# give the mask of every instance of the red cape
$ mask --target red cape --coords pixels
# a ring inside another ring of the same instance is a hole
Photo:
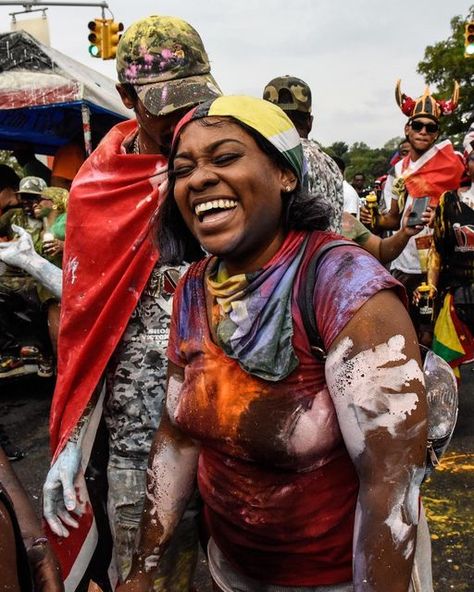
[[[145,286],[157,259],[157,253],[151,241],[150,222],[157,207],[163,184],[166,180],[167,161],[163,156],[126,154],[121,145],[136,133],[137,123],[133,120],[121,123],[113,128],[83,165],[74,181],[69,198],[63,271],[63,287],[60,330],[58,346],[58,377],[52,403],[50,422],[51,446],[54,458],[61,451],[85,409],[124,330]]]
[[[405,179],[405,185],[410,195],[414,198],[426,196],[431,197],[430,204],[434,206],[438,205],[440,196],[446,191],[458,189],[464,171],[464,167],[461,157],[455,152],[451,143],[448,139],[434,146],[421,157],[415,164],[415,168],[412,172],[408,173]],[[403,159],[402,170],[406,169],[410,161],[410,155]]]

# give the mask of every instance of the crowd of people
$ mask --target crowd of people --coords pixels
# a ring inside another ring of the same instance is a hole
[[[51,464],[43,489],[44,531],[31,514],[31,507],[4,454],[0,454],[0,528],[5,534],[0,574],[8,573],[9,590],[83,591],[93,582],[103,590],[181,592],[191,591],[199,548],[204,552],[215,592],[432,592],[430,539],[420,494],[426,456],[427,405],[419,343],[429,346],[454,367],[474,359],[474,189],[474,130],[467,134],[463,155],[446,139],[438,143],[440,118],[456,109],[457,85],[451,101],[438,101],[427,91],[415,101],[396,88],[397,103],[408,118],[402,142],[385,175],[368,188],[364,174],[357,173],[350,184],[344,179],[345,161],[331,158],[310,135],[313,122],[311,88],[296,76],[278,76],[263,87],[261,97],[223,96],[211,73],[209,59],[197,30],[178,17],[151,16],[134,22],[122,35],[117,52],[118,94],[134,117],[113,127],[68,181],[72,169],[47,175],[29,154],[17,153],[25,174],[21,179],[10,167],[0,168],[0,319],[1,377],[15,376],[31,361],[40,377],[56,376],[50,416]],[[307,331],[301,303],[313,273],[309,305],[317,327],[318,348]],[[418,213],[418,200],[428,197],[428,206]]]

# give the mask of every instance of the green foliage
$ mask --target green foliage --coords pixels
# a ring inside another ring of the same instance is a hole
[[[341,141],[337,141],[332,144],[326,148],[327,153],[331,156],[337,156],[344,159],[345,161],[344,155],[348,152],[349,148],[349,147],[345,142]]]
[[[19,165],[17,161],[14,157],[12,152],[5,150],[0,150],[0,164],[4,164],[9,166],[13,168],[21,178],[23,175],[22,169]]]
[[[349,148],[343,141],[336,142],[323,149],[331,156],[338,156],[342,158],[346,164],[345,178],[350,182],[356,173],[364,173],[368,186],[372,186],[375,179],[387,173],[390,167],[390,160],[403,138],[399,137],[394,137],[386,142],[383,148],[372,149],[366,144],[362,142],[356,142]]]
[[[459,143],[474,117],[474,58],[464,58],[464,26],[466,21],[473,18],[474,10],[474,4],[466,17],[456,16],[451,20],[451,34],[447,40],[438,42],[426,48],[424,58],[417,66],[417,70],[424,78],[427,84],[438,86],[434,96],[438,98],[449,99],[452,94],[454,81],[458,81],[460,85],[460,99],[458,109],[451,115],[441,119],[441,135],[451,137],[454,143]]]

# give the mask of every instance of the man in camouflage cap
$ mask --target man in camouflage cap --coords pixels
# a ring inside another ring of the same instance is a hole
[[[33,364],[25,364],[25,361],[39,363],[38,370],[39,376],[48,377],[52,375],[51,356],[51,345],[48,333],[47,318],[44,305],[48,295],[40,291],[37,283],[28,273],[16,266],[6,265],[0,277],[0,343],[2,354],[6,354],[0,362],[0,378],[13,375],[28,373],[28,368],[33,368]],[[8,210],[0,218],[0,236],[12,241],[16,239],[13,226],[23,228],[31,237],[35,250],[40,254],[42,249],[41,233],[42,229],[42,222],[34,218],[34,205],[41,200],[41,194],[47,183],[40,177],[28,176],[21,179],[16,193],[19,201],[19,206]],[[28,351],[36,352],[33,357],[23,355]],[[4,343],[10,341],[10,348],[6,349]],[[25,318],[31,319],[25,323]]]
[[[131,25],[122,37],[117,51],[117,70],[120,83],[132,85],[145,108],[154,115],[165,115],[174,111],[192,107],[197,103],[214,98],[221,93],[210,71],[210,66],[207,54],[197,31],[185,21],[174,17],[160,16],[151,16]]]
[[[327,155],[316,141],[308,139],[313,125],[311,88],[302,80],[294,76],[286,75],[272,79],[265,87],[263,93],[263,98],[279,106],[288,116],[295,126],[300,136],[307,165],[307,176],[308,190],[312,195],[324,197],[333,205],[333,215],[331,221],[331,229],[340,233],[344,199],[343,192],[343,178],[334,160]]]
[[[103,395],[103,415],[107,429],[109,459],[106,468],[96,468],[96,475],[107,473],[107,510],[114,546],[114,557],[120,581],[124,581],[130,570],[131,558],[144,500],[147,463],[152,438],[160,419],[165,396],[167,358],[166,354],[172,295],[182,267],[164,269],[157,266],[158,255],[150,237],[150,222],[162,198],[167,176],[167,159],[175,125],[190,107],[222,94],[210,73],[209,61],[200,37],[193,27],[181,19],[168,16],[151,16],[134,22],[122,35],[117,52],[118,91],[125,106],[134,111],[135,119],[114,126],[86,161],[74,181],[68,204],[59,351],[58,378],[51,411],[51,443],[55,455],[44,488],[44,516],[55,535],[65,538],[71,526],[79,529],[80,551],[73,562],[61,556],[67,545],[60,545],[58,551],[67,590],[74,590],[85,571],[99,584],[104,582],[103,573],[90,574],[90,566],[95,550],[88,532],[94,527],[90,508],[70,485],[81,479],[80,464],[91,466],[86,440],[94,439],[92,415]],[[160,565],[160,591],[188,592],[196,559],[197,539],[192,511],[187,511]],[[100,532],[95,564],[107,569],[105,538]],[[87,493],[93,482],[82,482]],[[81,519],[67,511],[82,512]]]
[[[138,136],[133,146],[136,151],[145,151],[149,143],[157,142],[161,153],[167,154],[175,124],[187,110],[198,103],[215,98],[222,93],[210,72],[209,60],[201,39],[196,30],[184,20],[175,17],[163,16],[150,16],[131,25],[122,36],[117,51],[117,68],[119,83],[117,89],[125,106],[134,109],[139,123]],[[154,127],[147,126],[146,114],[159,118],[160,125],[155,121]]]

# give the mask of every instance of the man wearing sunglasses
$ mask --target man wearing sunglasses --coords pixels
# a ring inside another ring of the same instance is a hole
[[[436,143],[439,136],[439,120],[443,114],[447,115],[453,111],[457,103],[458,87],[456,83],[453,98],[449,101],[439,101],[434,98],[427,88],[422,96],[415,100],[401,93],[399,82],[396,88],[396,99],[403,113],[409,117],[404,129],[410,152],[394,165],[391,201],[388,212],[378,217],[377,226],[379,230],[397,230],[408,207],[413,208],[417,199],[429,196],[429,206],[433,212],[438,204],[440,196],[446,191],[458,188],[463,171],[463,166],[450,141],[446,140]],[[421,282],[426,280],[426,268],[420,260],[417,244],[425,243],[424,248],[428,248],[432,230],[426,226],[416,237],[412,237],[403,251],[391,264],[391,272],[406,288],[410,304],[410,314],[417,330],[417,311],[412,301],[413,293]],[[370,214],[363,208],[360,217],[364,223],[368,223]]]

